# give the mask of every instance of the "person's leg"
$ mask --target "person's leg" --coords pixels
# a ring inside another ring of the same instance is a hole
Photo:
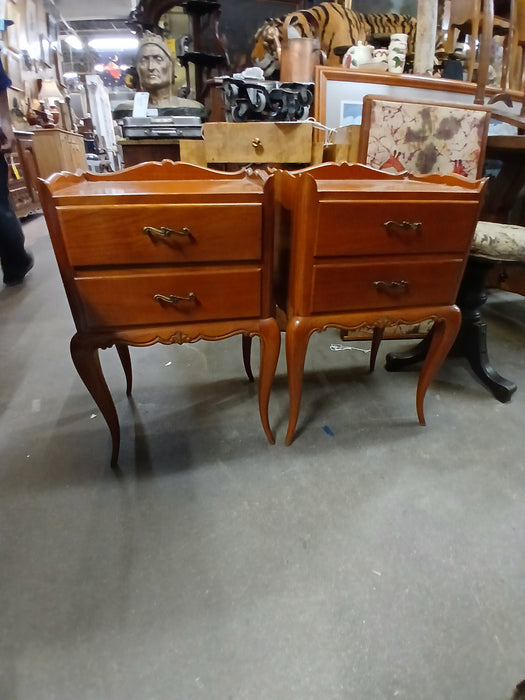
[[[9,199],[8,178],[8,167],[4,157],[0,157],[0,261],[3,273],[3,280],[5,285],[14,285],[22,282],[27,272],[31,269],[33,262],[32,256],[25,250],[23,233],[21,224],[13,209]]]

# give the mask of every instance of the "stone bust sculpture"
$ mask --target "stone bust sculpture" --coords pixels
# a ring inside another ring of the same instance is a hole
[[[159,114],[197,114],[196,109],[200,117],[205,112],[202,104],[195,100],[179,97],[173,93],[173,86],[175,78],[175,63],[174,58],[167,45],[160,36],[147,30],[140,40],[136,60],[136,70],[138,78],[140,91],[149,93],[148,108],[159,108]],[[132,110],[132,102],[122,104],[117,107],[117,112]]]

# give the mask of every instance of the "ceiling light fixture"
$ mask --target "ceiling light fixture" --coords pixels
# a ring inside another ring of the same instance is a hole
[[[127,50],[135,50],[138,46],[138,39],[131,37],[103,37],[90,40],[87,44],[96,51],[111,51],[115,52]]]
[[[83,44],[81,40],[78,36],[73,34],[70,34],[65,37],[65,42],[72,48],[76,50],[80,50],[83,48]]]

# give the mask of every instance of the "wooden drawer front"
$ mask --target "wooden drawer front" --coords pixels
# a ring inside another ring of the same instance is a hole
[[[120,271],[76,278],[76,286],[84,303],[89,326],[95,328],[114,326],[126,326],[257,317],[261,311],[261,268],[254,266],[242,268],[207,269],[178,271],[170,270],[150,270],[145,274]],[[194,293],[196,299],[192,301],[181,301],[175,304],[154,300],[156,294],[187,297]]]
[[[233,261],[256,260],[261,259],[261,230],[262,208],[260,204],[203,205],[139,205],[104,207],[60,207],[58,213],[69,258],[73,266],[136,264],[135,263]],[[186,228],[191,234],[181,236],[172,234],[167,237],[144,233],[145,226],[160,229],[164,227],[185,233]]]
[[[215,123],[209,122],[202,125],[202,129],[204,140],[206,144],[206,162],[211,163],[219,163],[227,161],[231,163],[310,163],[312,156],[312,124],[307,122],[255,122],[235,123],[219,122]]]
[[[468,249],[474,231],[478,208],[476,202],[426,202],[402,201],[333,202],[320,202],[320,221],[315,250],[315,256],[330,256],[451,252],[460,252]],[[408,222],[406,228],[392,224],[385,228],[385,222]]]
[[[365,309],[454,304],[463,268],[463,260],[458,258],[435,262],[395,262],[352,264],[318,265],[314,267],[314,273],[311,311],[304,310],[299,313],[320,313],[341,312]],[[387,283],[401,283],[396,287],[389,287]]]

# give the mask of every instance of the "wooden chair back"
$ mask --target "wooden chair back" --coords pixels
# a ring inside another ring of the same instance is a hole
[[[420,102],[412,100],[403,100],[376,95],[366,95],[363,99],[363,110],[357,161],[385,171],[396,172],[406,171],[416,175],[438,174],[442,175],[459,174],[472,180],[481,178],[491,112],[489,107],[438,102]]]
[[[450,3],[450,27],[460,27],[466,24],[470,24],[474,26],[479,27],[482,8],[482,0],[452,0]]]
[[[495,9],[499,12],[503,3],[498,4],[491,0],[446,0],[446,9],[444,14],[448,19],[449,26],[446,49],[449,54],[454,52],[457,35],[460,30],[469,36],[469,53],[467,63],[467,76],[469,81],[473,80],[475,66],[479,54],[478,73],[477,82],[483,82],[483,92],[488,80],[488,71],[490,59],[490,44],[494,35],[504,36],[500,86],[506,88],[509,77],[509,73],[511,62],[512,39],[515,10],[515,0],[508,0],[504,16],[495,13]],[[475,50],[480,38],[479,51]]]

